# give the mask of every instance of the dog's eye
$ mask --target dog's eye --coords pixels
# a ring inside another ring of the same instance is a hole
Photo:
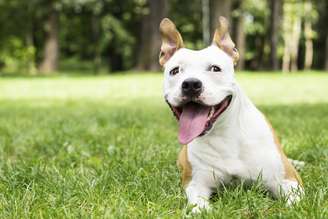
[[[170,75],[177,75],[175,74],[179,73],[179,67],[177,67],[173,68],[170,72],[169,71]]]
[[[215,72],[221,72],[221,68],[219,66],[213,65],[210,67],[210,71]]]

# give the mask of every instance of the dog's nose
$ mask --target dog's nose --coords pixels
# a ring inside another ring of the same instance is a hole
[[[195,97],[199,96],[202,90],[202,82],[199,80],[195,78],[189,78],[185,80],[184,80],[182,84],[182,94],[189,97]]]

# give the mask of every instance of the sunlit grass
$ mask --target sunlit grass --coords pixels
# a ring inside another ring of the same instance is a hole
[[[156,102],[162,102],[162,76],[160,73],[154,74],[147,73],[135,74],[131,73],[129,74],[120,74],[112,76],[100,76],[94,77],[90,76],[84,77],[77,77],[59,76],[51,78],[32,78],[28,80],[25,78],[10,78],[0,79],[0,100],[18,100],[16,99],[36,100],[40,99],[45,100],[76,100],[80,99],[95,100],[102,100],[110,102],[112,100],[120,99],[120,101],[129,101],[130,99],[151,98]],[[239,73],[237,76],[238,81],[255,103],[263,105],[299,103],[328,103],[328,78],[327,74],[319,73],[303,74],[280,74],[266,73],[262,74],[256,73]]]
[[[58,76],[51,78],[0,78],[0,218],[40,217],[51,218],[75,217],[138,218],[182,218],[186,213],[186,200],[179,184],[179,175],[175,163],[179,147],[176,136],[176,123],[162,97],[162,74],[136,74],[132,73],[127,75],[89,77],[75,76]],[[212,213],[202,215],[211,218],[271,217],[296,218],[328,218],[328,75],[320,73],[283,75],[279,74],[237,74],[238,80],[248,94],[272,122],[282,142],[289,157],[304,160],[307,164],[301,173],[306,189],[306,197],[299,205],[289,208],[285,207],[283,202],[275,200],[264,194],[257,186],[248,190],[241,188],[229,188],[214,200]]]

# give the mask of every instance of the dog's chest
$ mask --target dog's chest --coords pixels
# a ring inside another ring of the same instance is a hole
[[[209,183],[211,185],[217,185],[219,181],[228,182],[233,178],[246,179],[255,180],[264,169],[266,174],[270,175],[270,171],[281,169],[281,162],[277,150],[269,136],[265,134],[265,128],[261,128],[261,133],[257,133],[258,129],[254,128],[248,129],[249,130],[233,128],[234,131],[232,136],[231,130],[224,129],[227,131],[221,130],[220,134],[217,133],[211,137],[206,136],[200,139],[197,139],[188,145],[188,157],[192,167],[193,177],[198,176]]]
[[[242,156],[243,152],[242,147],[238,141],[238,139],[216,138],[211,141],[197,141],[189,145],[188,152],[190,162],[195,172],[200,171],[208,171],[212,172],[216,174],[221,178],[227,176],[238,176],[242,175],[245,171],[245,163]]]

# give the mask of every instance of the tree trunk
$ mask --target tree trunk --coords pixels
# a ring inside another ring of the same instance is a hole
[[[211,32],[210,25],[210,9],[209,0],[202,0],[202,25],[203,41],[205,45],[209,45],[211,40],[210,37]]]
[[[297,71],[298,69],[297,63],[298,55],[298,50],[301,31],[301,20],[299,17],[295,17],[292,21],[292,25],[290,30],[285,31],[284,38],[285,46],[284,50],[283,65],[283,70],[284,72],[293,71]]]
[[[278,42],[280,29],[281,24],[282,4],[282,0],[270,0],[271,15],[270,16],[270,65],[272,70],[278,70],[279,68],[279,61],[277,55]]]
[[[242,70],[244,69],[245,63],[245,46],[246,36],[244,27],[245,25],[245,18],[243,14],[242,13],[238,19],[236,34],[236,46],[239,52],[239,60],[237,64],[237,69]]]
[[[285,43],[284,50],[283,60],[282,67],[282,71],[285,72],[289,72],[290,68],[290,50],[289,45],[288,47]]]
[[[236,48],[238,49],[239,53],[239,60],[237,64],[237,69],[240,70],[244,69],[245,61],[245,50],[246,43],[245,45],[246,40],[245,25],[244,3],[245,4],[243,0],[238,0],[236,6],[236,11],[238,15],[236,19],[235,26],[236,26],[234,29],[235,35],[234,39],[236,44]]]
[[[328,31],[326,34],[326,37],[325,48],[326,46],[325,51],[325,70],[328,71]]]
[[[303,12],[302,13],[303,2],[284,2],[284,8],[283,31],[284,46],[283,67],[284,72],[294,71],[298,71],[298,54],[299,44],[301,32],[301,19]]]
[[[44,51],[44,55],[43,60],[39,68],[40,72],[46,74],[48,74],[58,69],[59,48],[58,27],[58,21],[59,15],[55,8],[54,9],[54,4],[49,3],[51,8],[50,9],[48,20],[46,22],[46,37]]]
[[[26,49],[27,47],[29,51],[28,53],[28,57],[26,65],[26,69],[27,73],[33,75],[37,73],[37,71],[35,63],[35,47],[33,39],[32,25],[29,25],[30,29],[26,31],[25,35]]]
[[[99,16],[95,14],[93,14],[91,19],[92,31],[92,36],[94,44],[93,49],[93,53],[94,59],[93,57],[94,73],[96,74],[98,73],[101,65],[101,51],[99,39],[100,37],[100,27]]]
[[[304,29],[305,39],[305,57],[304,68],[307,70],[311,69],[313,60],[313,40],[312,42],[313,37],[312,24],[311,20],[311,16],[312,6],[311,1],[307,0],[309,1],[305,2],[305,10],[304,12],[306,16],[305,17]]]
[[[298,70],[297,61],[298,57],[298,53],[299,43],[301,31],[301,18],[298,17],[295,21],[293,28],[293,32],[290,44],[291,44],[291,71],[293,72]]]
[[[158,58],[161,41],[159,30],[159,24],[162,19],[167,15],[168,9],[168,0],[148,0],[149,8],[150,10],[149,14],[144,17],[142,22],[141,41],[141,47],[139,50],[138,60],[137,67],[138,70],[148,70],[155,71],[159,70]]]
[[[28,51],[27,55],[28,54],[26,66],[26,72],[31,75],[33,75],[37,73],[36,60],[36,47],[34,42],[35,32],[35,23],[33,13],[33,4],[28,4],[26,9],[27,11],[28,18],[25,23],[26,30],[25,31],[25,47],[26,47]]]
[[[232,0],[210,0],[210,16],[211,36],[212,37],[214,36],[214,32],[217,26],[219,16],[223,16],[227,18],[230,23],[231,19],[231,10]]]
[[[305,46],[305,57],[304,68],[307,70],[311,69],[313,61],[313,49],[312,32],[311,22],[305,22],[304,26],[305,30],[305,39],[306,37]]]

